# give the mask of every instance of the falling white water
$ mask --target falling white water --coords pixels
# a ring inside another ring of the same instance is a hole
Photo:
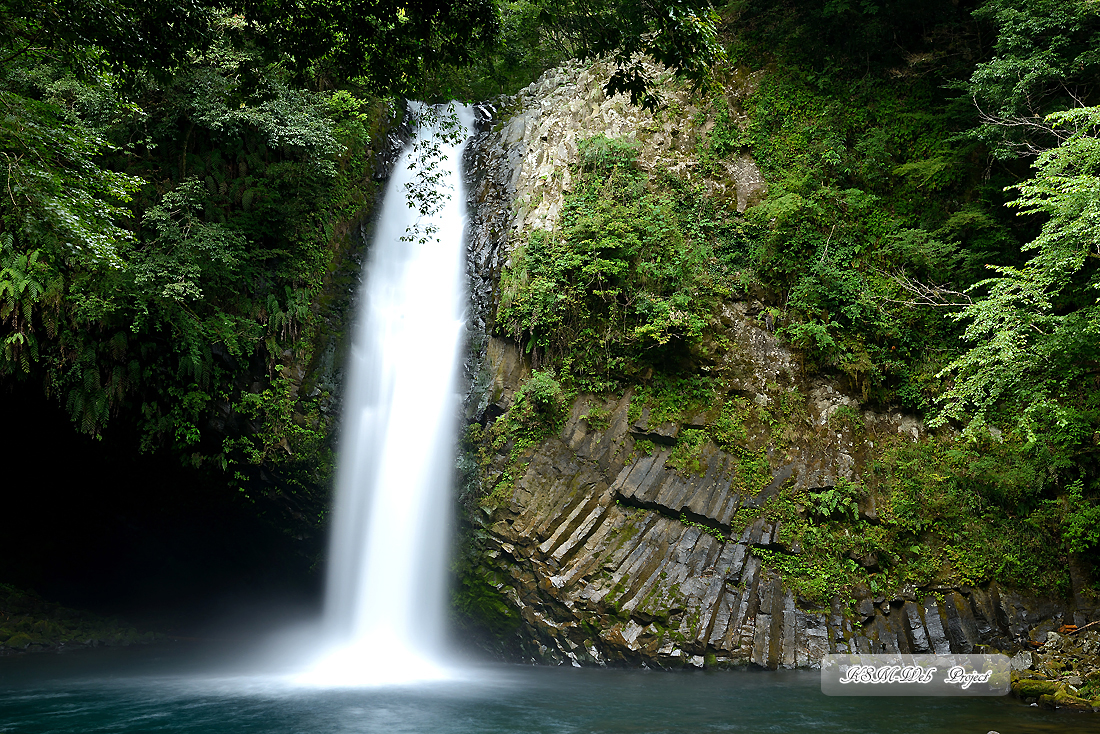
[[[439,138],[439,122],[421,125],[416,142],[399,159],[385,193],[370,258],[349,367],[338,461],[337,489],[325,604],[325,621],[330,640],[328,653],[299,680],[316,685],[369,685],[445,677],[438,659],[443,637],[451,478],[454,464],[457,366],[464,323],[464,202],[459,171],[462,151],[474,117],[468,108],[456,107],[461,142],[455,145]],[[427,217],[409,203],[409,186],[432,186],[445,195],[436,211]],[[431,144],[434,135],[443,158],[434,169],[438,178],[425,174],[431,167],[413,150]]]

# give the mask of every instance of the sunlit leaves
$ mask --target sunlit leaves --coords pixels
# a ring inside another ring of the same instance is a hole
[[[446,106],[417,105],[410,111],[409,122],[412,126],[431,130],[433,134],[421,136],[414,140],[409,154],[407,168],[413,172],[413,176],[404,186],[407,205],[416,210],[419,216],[402,237],[404,241],[425,243],[429,238],[437,240],[437,225],[423,222],[440,212],[454,194],[454,187],[446,183],[449,167],[443,166],[450,155],[455,155],[455,147],[461,143],[466,133],[459,119],[457,110],[453,103]]]
[[[121,206],[140,185],[141,180],[127,174],[103,169],[92,159],[107,148],[106,140],[98,133],[71,119],[58,107],[0,90],[0,154],[3,158],[4,191],[11,206],[9,224],[64,258],[121,268],[118,252],[119,245],[130,240],[132,235],[121,223],[130,213]]]
[[[584,59],[608,55],[615,60],[616,68],[604,89],[609,96],[619,93],[629,94],[633,103],[654,109],[661,103],[653,91],[654,80],[647,75],[642,57],[652,58],[699,87],[707,83],[712,65],[725,54],[717,39],[717,16],[708,0],[598,0],[594,2],[573,0],[543,0],[541,17],[544,23],[557,28],[570,45],[572,52]]]
[[[1100,88],[1100,8],[1090,0],[990,0],[975,11],[975,18],[993,25],[997,32],[994,57],[976,67],[969,83],[970,92],[982,115],[982,124],[974,133],[989,145],[994,155],[1008,160],[1021,153],[1033,154],[1056,143],[1057,136],[1043,118],[1051,112],[1085,104]]]
[[[1100,108],[1093,107],[1052,114],[1046,120],[1055,128],[1069,132],[1063,144],[1042,154],[1035,163],[1035,176],[1017,187],[1021,197],[1012,203],[1023,214],[1044,214],[1047,218],[1039,236],[1024,248],[1037,252],[1023,267],[995,267],[996,276],[974,286],[989,293],[964,309],[956,318],[967,323],[964,338],[973,345],[944,372],[955,375],[956,381],[942,397],[943,411],[936,420],[941,423],[950,418],[967,421],[969,433],[983,429],[992,411],[1003,402],[1015,406],[1021,427],[1034,439],[1038,430],[1069,426],[1090,383],[1100,372],[1100,306]],[[1078,437],[1065,436],[1069,444],[1085,439],[1090,430]]]
[[[283,149],[302,156],[323,175],[335,176],[334,159],[345,152],[345,148],[335,139],[333,123],[329,116],[329,95],[293,87],[277,74],[264,74],[259,84],[245,85],[242,79],[254,74],[255,60],[234,50],[225,43],[208,50],[201,64],[179,75],[189,88],[193,120],[206,129],[227,139],[237,139],[247,134],[260,135],[269,147]]]

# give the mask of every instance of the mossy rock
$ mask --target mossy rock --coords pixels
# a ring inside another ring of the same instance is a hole
[[[1091,710],[1093,704],[1090,701],[1071,694],[1064,687],[1050,697],[1055,705],[1059,707],[1077,710]],[[1043,695],[1040,700],[1048,697]]]
[[[29,634],[25,632],[20,632],[10,637],[5,643],[5,646],[15,649],[24,650],[31,645],[50,645],[49,641],[37,635]]]
[[[1013,682],[1012,687],[1012,692],[1020,698],[1037,698],[1044,695],[1053,695],[1064,688],[1064,684],[1055,681],[1040,679],[1024,679]]]

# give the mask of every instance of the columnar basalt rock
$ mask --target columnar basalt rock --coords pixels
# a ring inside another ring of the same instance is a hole
[[[719,468],[691,478],[665,466],[671,448],[665,447],[648,456],[634,453],[639,434],[628,415],[631,394],[604,405],[610,417],[606,428],[594,429],[585,421],[592,397],[578,398],[560,433],[535,448],[507,506],[496,511],[488,528],[492,550],[488,561],[505,580],[504,591],[521,611],[532,657],[580,664],[721,665],[751,664],[766,667],[815,666],[827,652],[965,653],[991,646],[1007,650],[1061,622],[1065,613],[1058,601],[1026,598],[997,588],[944,588],[901,591],[895,598],[858,597],[855,610],[843,609],[838,598],[829,610],[807,608],[753,552],[760,548],[796,553],[779,540],[779,527],[762,517],[730,537],[730,519],[738,508],[759,506],[758,497],[741,497]],[[843,444],[794,454],[794,460],[776,470],[775,481],[812,482],[821,476],[821,466],[842,466]],[[521,363],[517,348],[495,339],[492,351],[503,362]],[[884,431],[907,433],[907,422],[880,415],[874,424]],[[515,386],[497,382],[491,392],[504,402]],[[722,457],[711,466],[726,467],[731,457]],[[499,376],[521,373],[514,369],[497,372]]]

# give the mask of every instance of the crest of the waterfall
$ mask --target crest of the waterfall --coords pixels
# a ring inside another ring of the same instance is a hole
[[[303,676],[303,682],[324,685],[360,685],[425,679],[444,675],[438,662],[444,634],[447,552],[450,542],[450,487],[454,463],[457,397],[456,382],[463,330],[465,205],[461,189],[461,156],[474,119],[467,107],[428,108],[417,104],[412,110],[420,122],[416,138],[396,165],[387,186],[369,258],[350,360],[339,447],[337,483],[325,604],[329,653]]]

